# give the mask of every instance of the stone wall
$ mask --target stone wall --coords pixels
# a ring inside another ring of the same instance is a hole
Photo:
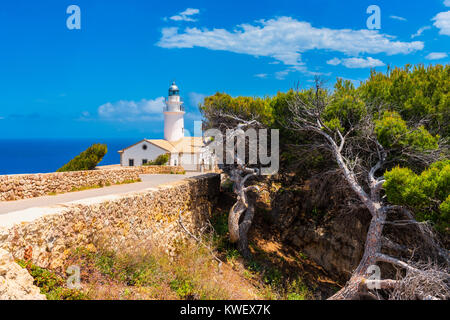
[[[149,166],[145,166],[139,167],[141,175],[142,174],[184,174],[185,172],[184,168],[181,166],[160,166],[153,165]]]
[[[147,166],[145,167],[136,167],[126,168],[120,167],[112,169],[106,169],[86,171],[61,172],[38,174],[4,175],[0,176],[0,201],[9,201],[21,199],[37,197],[52,194],[69,192],[82,188],[107,185],[135,181],[139,180],[139,174],[157,174],[184,173],[183,167],[159,166]]]
[[[94,250],[97,244],[107,239],[107,245],[114,249],[121,247],[126,244],[144,240],[153,240],[164,245],[169,253],[173,252],[177,240],[187,237],[178,224],[179,213],[182,211],[183,224],[193,233],[200,229],[209,216],[220,190],[220,176],[213,173],[195,177],[130,194],[101,197],[82,201],[61,207],[57,213],[45,214],[31,222],[23,223],[18,223],[9,228],[0,228],[0,247],[10,252],[16,258],[23,258],[25,253],[32,256],[32,261],[39,266],[59,270],[64,266],[64,261],[71,250],[80,247],[88,247]]]

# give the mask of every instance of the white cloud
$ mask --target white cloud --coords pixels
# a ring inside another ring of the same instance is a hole
[[[275,19],[257,21],[257,25],[245,24],[239,25],[231,31],[223,29],[187,28],[181,33],[178,28],[163,28],[161,38],[157,45],[164,48],[186,48],[201,47],[213,50],[221,50],[250,55],[270,57],[287,65],[305,69],[301,60],[301,53],[317,49],[337,51],[349,55],[357,55],[361,53],[368,53],[372,54],[385,53],[389,55],[400,54],[406,54],[423,49],[424,45],[421,41],[407,42],[395,41],[393,36],[381,34],[376,30],[363,30],[318,28],[312,27],[310,23],[301,21],[288,17],[280,17]]]
[[[433,25],[438,28],[440,29],[439,34],[445,35],[449,35],[450,37],[450,11],[446,11],[448,12],[441,12],[435,16],[431,21],[435,21]]]
[[[116,121],[143,121],[156,120],[161,118],[162,112],[164,105],[164,97],[160,97],[153,100],[149,100],[143,99],[138,102],[121,100],[113,103],[108,102],[102,105],[98,109],[98,114],[101,119]]]
[[[428,60],[437,60],[442,59],[448,57],[447,53],[443,52],[433,52],[429,54],[425,57]]]
[[[275,78],[279,80],[284,80],[286,77],[292,70],[282,70],[284,71],[279,71],[275,73]]]
[[[207,96],[204,94],[194,92],[190,92],[188,95],[191,106],[196,107],[201,103],[203,103],[204,99]]]
[[[431,27],[429,26],[426,26],[419,28],[417,32],[415,34],[411,35],[411,38],[414,38],[419,36],[423,34],[422,33],[426,30],[431,29]]]
[[[399,16],[391,15],[390,18],[396,20],[403,21],[407,21],[407,19]]]
[[[177,15],[175,15],[169,18],[170,19],[176,21],[183,21],[194,22],[198,20],[191,17],[198,14],[199,14],[200,10],[198,9],[191,8],[187,8],[185,11],[181,12]]]
[[[259,73],[261,74],[256,74],[253,76],[260,78],[267,78],[268,74],[264,73]]]
[[[334,58],[328,61],[327,60],[327,64],[333,65],[335,66],[341,64],[348,68],[372,68],[386,65],[380,60],[369,57],[365,58],[350,58],[342,59]]]
[[[333,58],[333,59],[327,61],[327,64],[337,66],[335,65],[339,65],[341,62],[341,60],[337,58]]]
[[[450,7],[450,0],[445,0],[444,3],[445,6]]]

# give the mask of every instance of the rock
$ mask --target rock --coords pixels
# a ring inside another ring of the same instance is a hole
[[[0,300],[46,300],[45,295],[41,294],[39,288],[33,284],[33,277],[29,274],[27,270],[19,266],[14,260],[11,254],[0,248]]]
[[[363,253],[367,229],[370,221],[370,215],[364,208],[348,213],[346,209],[341,209],[339,200],[345,198],[338,192],[345,192],[334,190],[332,185],[326,186],[319,195],[311,190],[318,190],[317,186],[299,185],[293,188],[278,193],[272,203],[272,210],[271,215],[274,221],[274,225],[281,233],[283,240],[297,248],[318,264],[335,279],[343,283],[347,280],[359,262]]]

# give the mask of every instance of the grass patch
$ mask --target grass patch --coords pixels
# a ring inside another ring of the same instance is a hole
[[[132,184],[133,183],[142,182],[141,178],[134,180],[133,179],[125,180],[121,182],[112,183],[108,181],[103,184],[103,183],[98,184],[89,186],[74,187],[69,191],[68,192],[76,192],[89,190],[93,189],[97,189],[114,185]],[[58,192],[60,193],[54,192],[50,192],[46,194],[49,196],[55,196],[55,195],[67,193],[67,192]]]
[[[171,169],[170,174],[185,175],[186,173],[186,171],[185,170],[181,171],[178,171],[172,170]]]
[[[99,248],[94,252],[85,248],[78,248],[71,253],[67,265],[80,265],[83,292],[92,299],[123,299],[196,300],[253,299],[257,296],[250,296],[247,286],[253,289],[242,276],[231,270],[219,272],[218,265],[206,248],[191,244],[180,244],[177,249],[178,255],[174,258],[170,258],[163,250],[148,244],[139,244],[134,250],[124,249],[113,251]]]

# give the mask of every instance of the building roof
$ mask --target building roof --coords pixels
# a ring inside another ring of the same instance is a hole
[[[117,152],[122,153],[126,150],[140,143],[145,141],[157,146],[158,147],[171,153],[200,153],[201,149],[204,145],[203,142],[202,137],[184,137],[179,140],[174,142],[170,142],[166,140],[162,139],[145,139],[138,142],[122,150]]]
[[[152,139],[150,140],[146,139],[146,141],[155,145],[160,148],[172,153],[177,151],[174,147],[169,141],[161,139]]]
[[[203,137],[183,137],[183,138],[176,142],[169,142],[176,150],[176,152],[187,153],[200,153],[201,149],[204,145],[202,138]]]

